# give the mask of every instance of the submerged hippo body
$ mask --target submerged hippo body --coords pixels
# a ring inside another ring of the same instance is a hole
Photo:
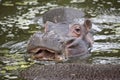
[[[64,60],[70,58],[68,57],[80,56],[84,55],[89,54],[89,50],[92,46],[93,42],[93,37],[90,31],[91,31],[92,24],[90,20],[84,19],[85,20],[81,19],[84,17],[84,13],[78,10],[69,8],[57,8],[59,9],[54,9],[47,12],[43,15],[43,22],[45,23],[44,28],[45,26],[45,29],[43,33],[39,32],[35,33],[30,39],[28,43],[27,51],[31,54],[33,59],[38,60],[57,60],[59,61]]]
[[[21,71],[21,75],[20,73],[19,76],[27,80],[120,80],[120,65],[118,64],[114,65],[108,64],[107,65],[99,64],[101,65],[97,64],[86,64],[68,63],[69,64],[65,63],[67,64],[63,64],[49,65],[39,65],[35,64],[25,70]]]

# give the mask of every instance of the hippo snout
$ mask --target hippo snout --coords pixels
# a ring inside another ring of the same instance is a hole
[[[65,59],[65,55],[64,57],[62,53],[64,53],[64,41],[61,40],[59,36],[52,32],[46,33],[45,33],[38,32],[34,34],[30,39],[28,43],[28,45],[27,52],[31,54],[32,54],[33,58],[32,56],[33,59],[42,60],[61,60]]]

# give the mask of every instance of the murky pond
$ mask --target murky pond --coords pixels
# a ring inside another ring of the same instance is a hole
[[[70,7],[85,10],[83,11],[87,14],[85,15],[90,18],[90,19],[93,23],[93,28],[95,28],[97,32],[94,37],[95,42],[93,46],[92,52],[92,56],[88,59],[91,64],[120,64],[120,0],[0,0],[0,80],[20,80],[22,79],[18,79],[16,70],[20,68],[25,68],[34,63],[25,62],[24,59],[24,54],[26,53],[26,49],[27,41],[32,34],[37,31],[42,30],[42,14],[52,8],[61,7]]]

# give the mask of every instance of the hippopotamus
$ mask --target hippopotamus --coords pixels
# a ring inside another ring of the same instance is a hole
[[[118,64],[110,65],[112,64],[87,64],[71,63],[59,63],[55,65],[41,65],[35,64],[28,68],[24,70],[20,70],[19,78],[20,77],[21,79],[21,77],[25,79],[26,80],[120,80],[120,65]]]
[[[62,61],[67,60],[71,57],[80,56],[78,57],[83,56],[89,54],[92,47],[93,42],[94,42],[93,38],[92,29],[92,23],[89,19],[85,18],[84,19],[85,15],[82,11],[76,9],[68,8],[56,8],[58,9],[53,9],[46,12],[43,15],[44,31],[42,32],[39,31],[33,34],[30,38],[28,42],[27,51],[30,56],[31,54],[32,59],[37,60],[45,60]]]

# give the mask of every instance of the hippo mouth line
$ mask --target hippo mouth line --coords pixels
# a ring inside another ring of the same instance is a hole
[[[55,60],[58,61],[62,60],[62,58],[61,54],[56,51],[46,48],[42,48],[38,47],[40,48],[36,48],[30,51],[33,53],[32,58],[36,60],[44,60],[51,61]]]

